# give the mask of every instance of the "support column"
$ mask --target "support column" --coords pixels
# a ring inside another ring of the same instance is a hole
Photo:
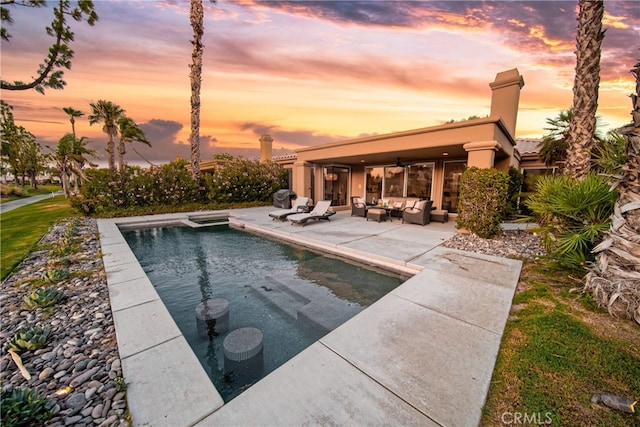
[[[297,162],[293,164],[292,173],[292,189],[296,194],[298,196],[302,196],[309,197],[315,200],[314,194],[310,194],[311,182],[311,169],[314,165],[306,162]]]
[[[480,141],[478,142],[473,142],[462,145],[463,147],[468,154],[467,167],[476,167],[485,169],[494,167],[495,153],[503,147],[496,141]]]

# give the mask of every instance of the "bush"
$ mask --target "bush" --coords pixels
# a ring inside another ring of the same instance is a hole
[[[123,171],[113,172],[104,169],[87,171],[88,182],[81,188],[81,196],[71,198],[71,205],[78,210],[87,214],[109,212],[134,206],[175,206],[184,203],[200,201],[199,187],[185,167],[186,162],[181,160],[148,169],[132,166],[125,167]]]
[[[281,166],[274,162],[261,162],[243,159],[233,159],[211,174],[205,174],[204,183],[207,190],[207,200],[222,203],[231,203],[261,201],[269,201],[277,190],[287,187],[287,173]]]
[[[0,185],[0,192],[3,198],[4,197],[27,197],[28,195],[25,189],[21,187],[18,186],[14,186]]]
[[[466,228],[471,232],[483,238],[492,238],[500,229],[500,222],[507,208],[507,203],[510,179],[508,175],[495,169],[482,169],[475,167],[470,167],[463,173],[460,185],[460,199],[458,207],[458,216],[456,220],[458,228]]]
[[[505,217],[513,217],[517,216],[520,212],[519,205],[522,189],[524,182],[524,176],[522,172],[512,166],[509,169],[508,173],[509,177],[508,198],[508,202],[507,209],[505,213]]]
[[[111,172],[107,170],[87,170],[88,182],[82,187],[80,196],[72,197],[70,202],[74,208],[86,214],[103,214],[138,207],[161,207],[166,212],[166,207],[210,202],[215,203],[226,203],[266,202],[270,200],[274,192],[287,186],[287,173],[281,166],[274,162],[263,163],[244,159],[231,159],[212,174],[205,174],[200,183],[193,180],[184,160],[175,161],[161,166],[144,169],[137,167],[127,167],[121,172]]]
[[[580,270],[585,268],[585,263],[595,258],[591,252],[597,243],[599,233],[609,228],[614,203],[617,198],[617,193],[611,190],[606,177],[591,173],[582,181],[566,175],[552,175],[540,177],[536,182],[535,190],[526,203],[533,212],[534,218],[539,225],[545,239],[545,243],[550,256],[560,267]]]

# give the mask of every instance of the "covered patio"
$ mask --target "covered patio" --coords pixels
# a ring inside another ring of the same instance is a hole
[[[492,92],[490,113],[487,117],[448,123],[442,125],[366,137],[298,149],[295,154],[275,160],[290,171],[293,190],[299,195],[306,196],[314,200],[331,200],[333,206],[338,209],[347,207],[351,196],[363,197],[369,203],[381,198],[396,197],[418,197],[433,200],[433,206],[455,214],[457,210],[459,178],[466,167],[495,168],[506,171],[512,166],[518,166],[519,156],[515,149],[515,131],[520,92],[525,82],[517,69],[497,73],[495,80],[489,84]]]

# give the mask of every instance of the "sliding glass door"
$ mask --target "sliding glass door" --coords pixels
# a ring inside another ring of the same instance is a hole
[[[324,193],[323,200],[332,200],[331,206],[342,206],[347,205],[349,178],[349,168],[346,167],[330,166],[328,167],[324,167]]]

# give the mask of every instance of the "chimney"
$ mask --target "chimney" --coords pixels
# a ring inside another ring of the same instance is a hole
[[[273,140],[270,135],[264,134],[259,138],[260,144],[260,162],[272,161],[272,144]]]
[[[491,107],[490,116],[497,116],[501,117],[512,137],[515,137],[516,123],[519,104],[520,91],[524,84],[524,80],[516,68],[496,74],[495,82],[489,84],[492,91]]]

